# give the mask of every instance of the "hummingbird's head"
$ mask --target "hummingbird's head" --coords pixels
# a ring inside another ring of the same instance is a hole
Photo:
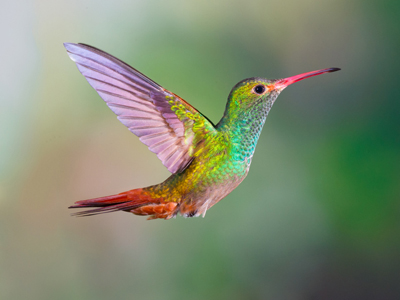
[[[265,120],[266,117],[270,109],[281,91],[291,84],[304,79],[314,76],[330,72],[334,72],[340,70],[339,68],[329,68],[305,73],[282,79],[268,79],[256,77],[246,79],[241,81],[233,87],[230,93],[223,118],[220,121],[217,126],[221,126],[239,122],[247,122],[248,119]]]
[[[228,99],[227,108],[231,109],[235,109],[246,110],[258,103],[270,100],[273,104],[273,102],[279,94],[280,91],[275,90],[274,84],[275,80],[253,77],[241,81],[234,86],[230,94]]]
[[[261,102],[266,102],[271,106],[274,102],[281,91],[291,84],[310,77],[340,70],[339,68],[329,68],[305,73],[282,79],[268,79],[256,77],[246,79],[241,81],[233,87],[228,99],[227,109],[237,109],[246,110]]]

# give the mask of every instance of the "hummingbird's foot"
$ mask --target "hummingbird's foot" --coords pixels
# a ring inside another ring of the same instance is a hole
[[[189,212],[183,215],[186,217],[196,217],[198,213],[198,211],[196,210]]]

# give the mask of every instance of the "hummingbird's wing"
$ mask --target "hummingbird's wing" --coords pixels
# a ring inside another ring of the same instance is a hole
[[[178,96],[170,92],[133,68],[116,58],[96,48],[82,44],[64,43],[70,57],[77,65],[79,70],[86,78],[90,84],[118,117],[121,122],[155,153],[171,173],[182,172],[193,159],[192,155],[200,141],[208,134],[215,134],[216,131],[213,124],[192,106]]]

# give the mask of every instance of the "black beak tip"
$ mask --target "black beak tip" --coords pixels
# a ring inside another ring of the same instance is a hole
[[[335,72],[341,70],[340,68],[331,68],[327,71],[330,72]]]

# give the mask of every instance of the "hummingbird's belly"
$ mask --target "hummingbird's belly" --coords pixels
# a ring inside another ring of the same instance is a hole
[[[247,175],[251,161],[239,161],[230,159],[226,153],[218,153],[208,157],[197,157],[184,172],[172,175],[162,183],[157,185],[145,188],[146,191],[150,193],[151,197],[158,199],[163,202],[173,202],[178,203],[176,213],[180,212],[184,216],[190,217],[204,215],[207,210],[234,190],[243,180]]]
[[[205,215],[206,211],[231,192],[243,181],[247,174],[249,169],[247,162],[237,162],[228,160],[219,165],[211,165],[199,163],[195,163],[188,168],[186,176],[182,176],[182,184],[185,188],[182,190],[180,204],[180,212],[182,215],[191,217],[194,216]]]

